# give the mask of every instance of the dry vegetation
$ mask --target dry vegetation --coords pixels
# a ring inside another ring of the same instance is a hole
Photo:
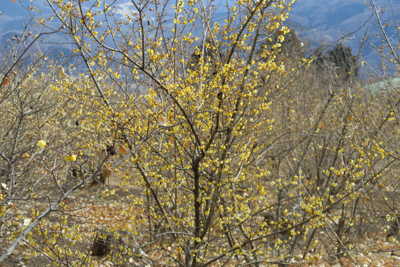
[[[400,105],[398,85],[389,83],[386,90],[373,92],[365,89],[357,75],[359,65],[364,66],[361,56],[355,57],[342,44],[322,45],[313,57],[305,58],[305,48],[292,29],[284,26],[292,3],[278,0],[244,1],[232,2],[227,8],[227,20],[218,23],[209,16],[217,7],[200,1],[132,1],[130,13],[118,15],[115,2],[72,0],[44,0],[52,12],[51,18],[44,17],[35,7],[29,9],[34,20],[19,37],[10,39],[3,51],[0,80],[0,266],[7,266],[309,266],[400,266],[398,200]],[[382,58],[382,66],[369,68],[371,73],[380,73],[380,81],[397,74],[399,64],[398,41],[386,35],[387,27],[400,28],[395,19],[391,24],[382,20],[372,0],[370,4],[382,41],[381,47],[373,47]],[[72,56],[55,53],[42,54],[35,46],[61,34],[74,46]]]

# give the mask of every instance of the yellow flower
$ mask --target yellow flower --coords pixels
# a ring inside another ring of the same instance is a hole
[[[76,161],[76,155],[71,155],[65,158],[67,162],[72,161]]]
[[[40,148],[44,148],[46,146],[46,142],[43,140],[38,141],[38,144],[37,144]]]

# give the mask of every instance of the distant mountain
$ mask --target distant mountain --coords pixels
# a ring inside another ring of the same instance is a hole
[[[371,16],[372,12],[363,0],[300,0],[294,4],[291,13],[292,17],[290,21],[308,30],[306,36],[309,41],[313,43],[325,41],[327,43],[334,41],[346,34],[357,30]],[[353,54],[357,55],[362,37],[368,27],[369,34],[380,31],[373,23],[375,16],[364,26],[344,41],[345,45],[352,48]],[[379,45],[380,41],[375,34],[369,35],[369,41],[366,45],[363,51],[363,59],[370,64],[379,64],[379,57],[370,48],[370,44]],[[393,21],[392,12],[390,8],[392,3],[394,10],[394,14],[400,14],[400,1],[383,0],[375,0],[378,9],[380,5],[389,8],[382,18]],[[389,28],[388,36],[392,36],[394,27]]]
[[[307,40],[315,46],[319,42],[323,41],[328,42],[332,42],[345,34],[353,31],[359,28],[371,15],[371,10],[364,4],[364,0],[300,0],[293,5],[289,14],[293,16],[289,19],[289,23],[297,25],[307,30],[305,36]],[[18,33],[22,30],[23,24],[29,20],[28,11],[24,9],[33,4],[43,11],[43,15],[49,12],[48,7],[44,6],[42,1],[35,1],[31,4],[29,0],[20,0],[25,7],[20,6],[17,2],[13,3],[9,0],[1,0],[0,11],[4,14],[0,16],[0,44],[3,45],[11,32]],[[352,48],[353,54],[357,54],[362,36],[369,26],[369,32],[378,31],[377,27],[370,20],[364,27],[343,42]],[[370,45],[368,43],[363,52],[363,59],[370,64],[378,64],[379,57],[369,49]],[[226,1],[218,0],[213,3],[220,6],[215,14],[214,20],[223,21],[226,15],[224,9]],[[119,14],[124,14],[127,10],[129,4],[127,0],[121,0],[118,5],[122,8]],[[392,1],[395,15],[400,13],[400,1]],[[375,3],[390,8],[390,0],[376,0]],[[375,35],[371,35],[369,41],[378,46],[380,42]],[[383,17],[393,21],[391,10],[388,10]],[[51,43],[44,49],[47,50],[51,48]],[[389,35],[394,33],[390,31]]]

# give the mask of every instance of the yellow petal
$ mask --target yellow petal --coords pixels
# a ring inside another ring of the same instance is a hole
[[[37,145],[41,148],[44,148],[46,146],[46,142],[43,140],[39,140]]]

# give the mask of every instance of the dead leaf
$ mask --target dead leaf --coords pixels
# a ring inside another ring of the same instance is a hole
[[[163,127],[167,126],[167,122],[165,118],[161,117],[158,117],[157,121],[159,125]]]
[[[103,177],[107,178],[111,176],[112,172],[112,171],[109,167],[105,166],[104,166],[102,170],[102,173]]]
[[[170,143],[173,144],[175,139],[174,136],[175,135],[171,135],[170,139]]]
[[[13,3],[17,0],[12,0],[12,4]]]
[[[1,186],[6,190],[8,190],[8,186],[4,183],[1,183]]]
[[[348,123],[349,122],[352,120],[352,116],[348,116],[347,119]]]
[[[280,30],[277,30],[277,33],[280,34],[284,34],[284,31]]]
[[[30,224],[32,220],[31,218],[26,218],[25,217],[23,226],[22,230],[25,230]]]
[[[107,150],[103,149],[102,149],[100,153],[100,158],[104,158],[105,156],[105,151]]]
[[[127,153],[127,151],[125,147],[121,145],[119,147],[119,151],[121,154],[126,153]]]
[[[5,86],[9,84],[10,80],[8,77],[5,77],[5,78],[2,84],[3,85]]]
[[[326,128],[324,124],[320,121],[318,125],[319,128]]]

